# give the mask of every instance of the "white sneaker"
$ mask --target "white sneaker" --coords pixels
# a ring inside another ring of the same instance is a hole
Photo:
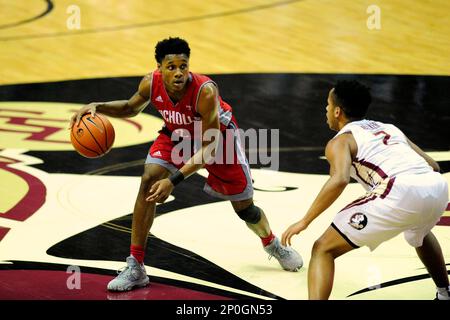
[[[284,270],[296,272],[303,266],[303,260],[299,253],[291,247],[286,247],[282,245],[279,239],[276,236],[273,241],[268,245],[264,247],[265,251],[269,254],[269,260],[272,256],[276,258]]]
[[[107,289],[111,291],[128,291],[136,287],[141,287],[145,286],[149,284],[149,279],[146,273],[146,271],[143,265],[139,264],[137,260],[132,256],[126,258],[127,265],[124,269],[120,271],[119,275],[108,283]]]
[[[448,289],[445,291],[441,293],[439,292],[440,291],[436,292],[436,296],[435,300],[450,300],[450,286],[449,289]]]

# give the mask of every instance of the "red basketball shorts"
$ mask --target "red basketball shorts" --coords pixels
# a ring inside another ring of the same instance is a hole
[[[231,121],[226,130],[222,132],[222,138],[223,161],[204,165],[209,174],[206,183],[204,187],[204,191],[212,196],[227,200],[236,201],[249,199],[253,197],[253,189],[250,169],[238,132],[238,128],[235,122]],[[152,145],[146,160],[145,164],[157,164],[167,169],[172,173],[183,166],[185,162],[175,163],[172,157],[172,152],[177,142],[172,141],[168,133],[162,130],[157,138]]]

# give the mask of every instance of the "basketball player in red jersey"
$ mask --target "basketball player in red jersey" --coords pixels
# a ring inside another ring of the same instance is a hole
[[[235,148],[233,163],[220,164],[210,163],[205,155],[208,146],[213,142],[217,148],[218,138],[211,141],[202,138],[202,146],[189,160],[176,165],[171,156],[175,144],[171,138],[174,131],[178,129],[184,129],[194,137],[194,123],[201,124],[202,133],[214,128],[219,133],[225,129],[237,130],[237,125],[230,106],[219,97],[217,85],[208,77],[189,72],[190,47],[185,40],[178,38],[168,38],[157,43],[155,50],[155,56],[157,63],[157,69],[143,78],[136,93],[128,100],[99,103],[92,103],[80,109],[71,119],[71,125],[78,125],[82,114],[99,112],[114,117],[131,117],[137,115],[149,104],[156,108],[162,116],[165,124],[159,135],[152,145],[147,157],[139,191],[135,204],[133,216],[130,255],[126,260],[128,265],[119,275],[108,284],[108,291],[127,291],[133,288],[147,285],[149,281],[143,264],[147,238],[154,219],[156,203],[163,203],[171,193],[177,184],[187,178],[204,166],[209,174],[204,190],[211,195],[223,199],[230,200],[236,213],[261,240],[266,251],[278,260],[283,269],[296,272],[303,264],[302,258],[296,251],[289,247],[282,246],[279,240],[272,232],[264,212],[253,203],[253,189],[249,166],[244,153],[237,141],[232,142]]]
[[[329,92],[326,110],[327,123],[331,129],[339,132],[327,144],[325,154],[330,164],[330,178],[324,185],[304,217],[286,229],[282,236],[282,244],[290,244],[293,236],[306,229],[310,223],[329,207],[340,196],[352,177],[366,189],[367,193],[349,204],[338,213],[331,224],[313,246],[308,272],[309,299],[328,299],[332,290],[334,274],[334,259],[356,248],[366,246],[373,250],[382,243],[403,232],[406,241],[413,247],[435,283],[437,300],[450,300],[449,280],[441,247],[431,230],[440,219],[449,201],[447,181],[442,177],[438,163],[413,143],[394,125],[364,119],[371,100],[369,89],[356,81],[339,81]]]

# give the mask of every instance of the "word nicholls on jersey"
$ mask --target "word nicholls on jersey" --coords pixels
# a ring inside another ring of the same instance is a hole
[[[195,121],[191,117],[184,114],[176,111],[164,110],[158,110],[161,115],[166,122],[179,125],[188,125],[194,122]]]

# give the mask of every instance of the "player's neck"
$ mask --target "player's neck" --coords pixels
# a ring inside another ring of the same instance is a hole
[[[187,86],[187,85],[182,89],[184,90],[178,91],[171,91],[166,88],[166,91],[169,97],[172,101],[173,103],[177,103],[178,102],[182,99],[186,92]]]
[[[350,122],[349,120],[345,119],[343,120],[338,122],[338,130],[336,131],[340,131],[344,126]]]
[[[339,130],[338,131],[342,129],[343,127],[349,123],[356,121],[362,120],[360,119],[354,118],[350,118],[342,117],[338,122],[338,126]]]

